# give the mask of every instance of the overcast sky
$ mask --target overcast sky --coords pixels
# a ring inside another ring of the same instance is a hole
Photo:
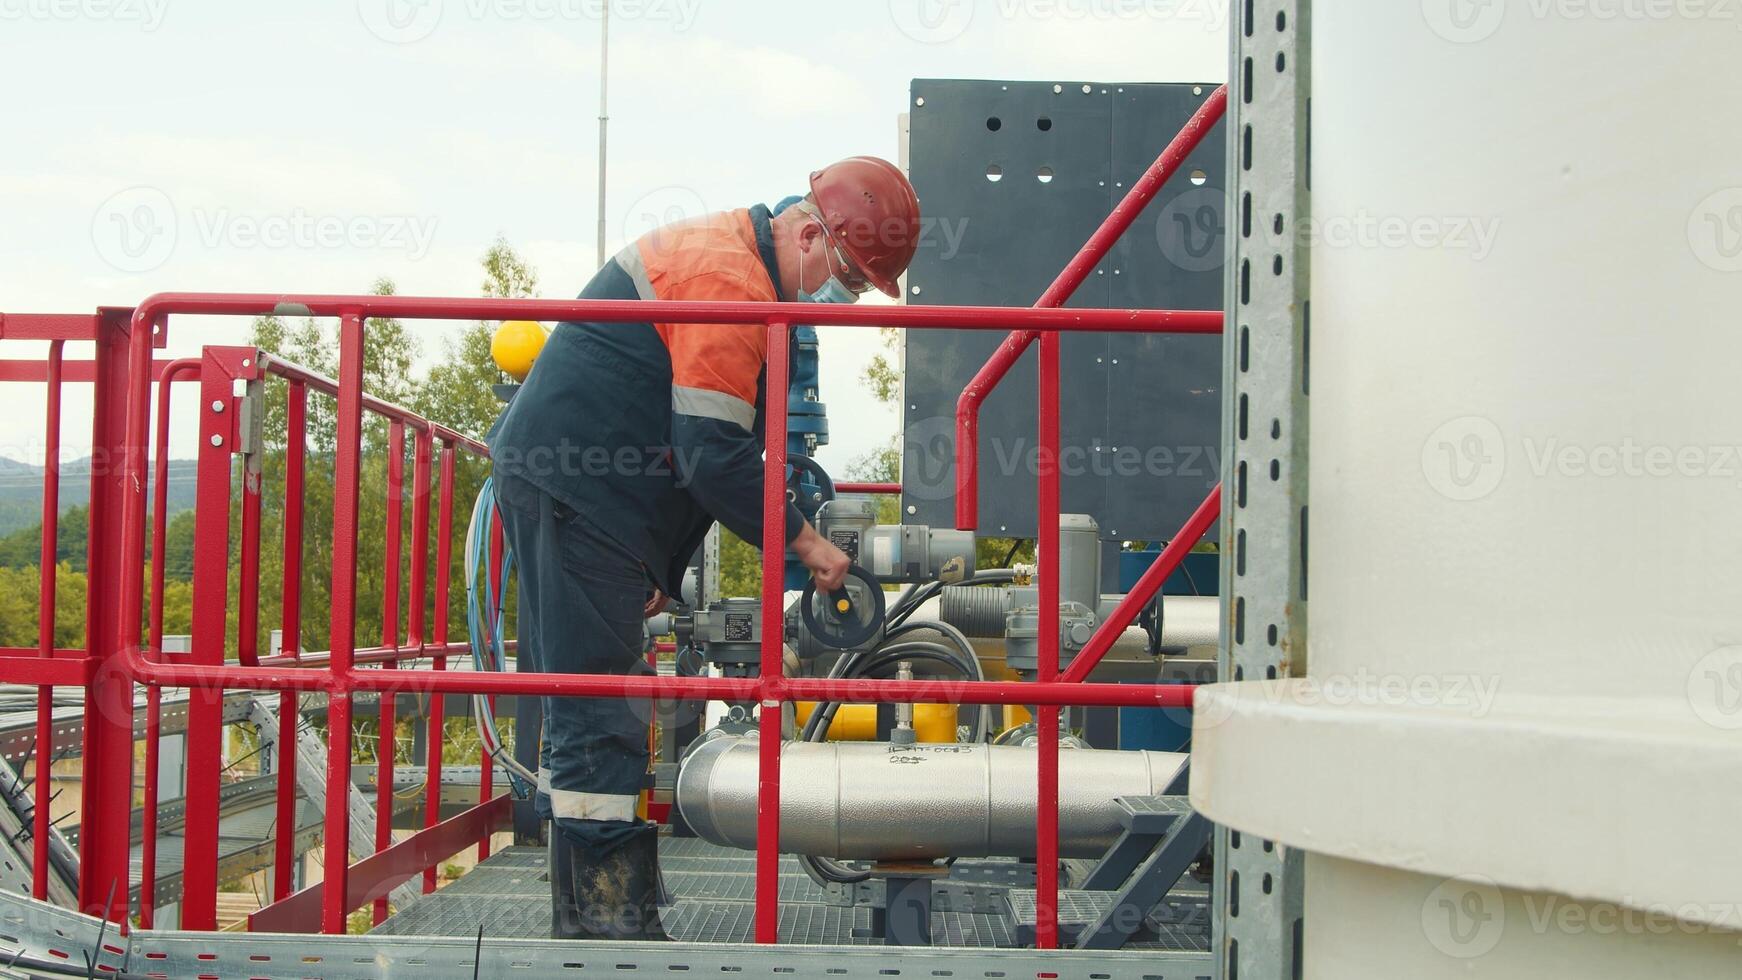
[[[87,312],[99,305],[130,305],[158,290],[360,292],[385,275],[405,294],[477,295],[480,253],[500,234],[537,266],[542,296],[572,297],[595,267],[600,0],[0,0],[0,91],[6,92],[0,174],[0,312]],[[613,0],[610,23],[608,248],[613,250],[667,216],[771,202],[803,188],[810,169],[852,153],[898,158],[897,121],[915,76],[1071,81],[1221,81],[1226,73],[1226,0]],[[823,383],[834,439],[820,459],[836,471],[895,432],[897,415],[875,404],[857,381],[876,334],[832,329],[823,335]],[[41,386],[8,384],[0,420],[0,456],[41,462],[44,424]],[[246,338],[243,320],[173,320],[170,355]],[[66,455],[88,451],[89,392],[67,389]],[[426,361],[453,324],[423,324]],[[41,356],[41,345],[0,341],[0,357]],[[175,456],[194,454],[191,427],[172,446]]]

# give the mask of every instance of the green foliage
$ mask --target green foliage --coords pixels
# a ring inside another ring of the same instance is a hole
[[[37,565],[15,568],[0,567],[0,647],[37,647],[39,642],[41,577]],[[84,646],[86,575],[64,562],[57,566],[55,578],[54,642],[60,648],[78,648]]]
[[[863,382],[880,403],[889,404],[901,396],[901,373],[893,361],[898,355],[896,347],[898,336],[894,328],[879,328],[885,350],[874,355],[868,364]]]

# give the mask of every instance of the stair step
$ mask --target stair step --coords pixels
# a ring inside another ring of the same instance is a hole
[[[1133,832],[1143,834],[1161,834],[1178,818],[1194,812],[1187,797],[1175,795],[1117,797],[1114,802],[1118,808],[1122,825]]]
[[[1080,932],[1094,924],[1113,905],[1114,892],[1061,890],[1058,893],[1058,908],[1057,921],[1060,945],[1072,944]],[[1010,927],[1018,945],[1032,945],[1035,941],[1035,926],[1037,911],[1034,889],[1012,889],[1007,895]]]

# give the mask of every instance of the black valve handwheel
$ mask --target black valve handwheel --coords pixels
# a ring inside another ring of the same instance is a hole
[[[800,454],[790,454],[787,461],[792,470],[787,480],[787,490],[789,499],[795,502],[806,515],[813,515],[822,504],[834,499],[836,494],[832,479],[824,468],[811,456]],[[799,500],[801,485],[800,479],[802,475],[809,475],[816,483],[816,500]]]
[[[859,565],[851,565],[847,576],[862,584],[864,593],[857,601],[846,586],[832,591],[823,602],[818,596],[814,578],[807,581],[800,600],[801,617],[808,632],[818,642],[833,649],[848,650],[860,647],[874,638],[883,627],[886,609],[883,590],[877,578]],[[824,607],[819,613],[818,606]]]

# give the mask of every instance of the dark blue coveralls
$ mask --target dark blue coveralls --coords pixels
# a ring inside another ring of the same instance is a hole
[[[523,669],[567,673],[648,674],[642,651],[642,610],[652,587],[677,595],[688,562],[715,519],[747,541],[761,542],[764,328],[758,325],[563,322],[556,327],[523,385],[490,432],[497,500],[520,578],[519,661]],[[538,812],[590,846],[608,848],[642,830],[634,821],[634,806],[648,768],[649,704],[625,699],[545,698]],[[783,301],[767,207],[709,215],[649,233],[605,264],[581,293],[583,299]],[[784,535],[789,542],[803,529],[803,518],[789,502]]]

